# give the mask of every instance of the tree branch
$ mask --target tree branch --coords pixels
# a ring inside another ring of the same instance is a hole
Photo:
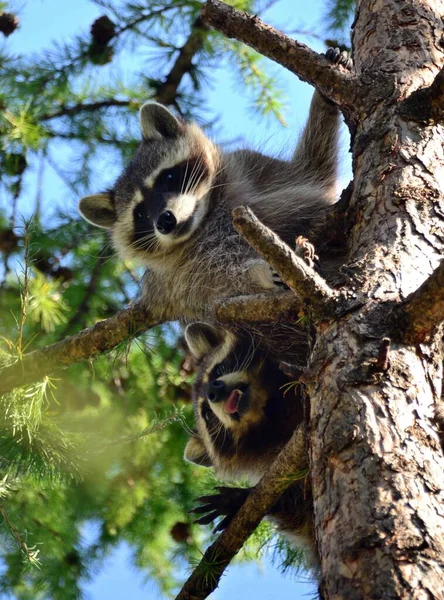
[[[202,48],[207,28],[200,17],[195,20],[192,26],[190,35],[181,49],[171,70],[163,83],[159,87],[155,95],[155,100],[165,105],[175,104],[178,88],[185,74],[191,71],[192,67],[192,61],[197,52]]]
[[[316,318],[322,318],[330,314],[334,314],[348,309],[346,295],[330,288],[322,277],[293,252],[275,233],[260,222],[248,207],[238,207],[233,210],[233,224],[236,229],[261,256],[274,268],[284,281],[297,296],[301,304],[301,310],[306,310]]]
[[[267,293],[248,296],[242,296],[231,298],[217,303],[215,308],[216,318],[222,322],[235,322],[239,321],[248,322],[263,322],[276,321],[280,322],[287,321],[293,321],[298,315],[301,306],[300,302],[293,292],[288,291],[280,293]]]
[[[303,80],[313,85],[326,97],[342,107],[346,107],[351,111],[356,104],[356,77],[332,64],[323,56],[315,52],[303,44],[286,36],[281,32],[266,24],[257,17],[238,10],[218,0],[208,0],[202,10],[202,17],[205,23],[229,37],[234,38],[248,45],[261,54],[282,65]]]
[[[206,550],[199,564],[195,569],[177,596],[175,600],[201,600],[205,598],[216,588],[225,569],[263,518],[270,510],[281,496],[294,482],[294,478],[291,474],[300,471],[301,453],[301,431],[297,429],[268,471],[248,496],[245,502],[229,525],[216,541]]]
[[[8,392],[15,388],[30,384],[54,372],[113,349],[121,343],[126,341],[163,322],[165,320],[150,313],[139,303],[117,313],[111,318],[100,321],[93,326],[82,331],[61,341],[24,355],[21,360],[0,370],[0,395]]]
[[[118,100],[114,98],[109,98],[111,99],[88,103],[81,103],[71,106],[64,106],[53,113],[44,115],[40,117],[39,121],[49,121],[49,120],[65,116],[71,116],[83,112],[92,112],[103,108],[114,107],[127,107],[132,104],[136,104],[134,100]]]
[[[418,344],[424,342],[440,324],[444,323],[444,259],[440,264],[426,281],[413,293],[407,298],[402,308],[407,319],[404,341],[413,344]]]
[[[439,123],[444,121],[444,66],[436,77],[431,86],[421,89],[415,91],[400,104],[399,111],[402,116],[406,119],[421,123]]]

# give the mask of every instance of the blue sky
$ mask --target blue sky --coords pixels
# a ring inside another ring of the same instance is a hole
[[[248,99],[228,69],[221,69],[214,73],[212,84],[207,88],[206,95],[207,106],[211,109],[211,114],[219,116],[221,141],[241,139],[256,148],[270,152],[291,151],[296,135],[305,122],[313,89],[306,84],[299,82],[296,77],[278,66],[273,66],[288,99],[288,109],[285,115],[288,127],[284,128],[274,119],[259,119],[248,107]],[[29,0],[26,4],[18,1],[21,28],[7,40],[6,47],[15,52],[31,54],[47,47],[50,41],[66,40],[77,33],[88,30],[94,19],[105,12],[87,0]],[[234,565],[223,578],[219,589],[210,597],[214,600],[228,599],[235,600],[252,597],[256,600],[273,600],[277,598],[291,597],[295,600],[311,597],[315,590],[314,583],[304,582],[304,574],[294,577],[282,577],[277,570],[266,561],[260,569],[255,565]],[[90,584],[85,585],[86,597],[90,600],[116,600],[124,597],[134,600],[161,597],[154,585],[146,580],[146,576],[131,565],[131,550],[122,543]],[[267,14],[267,21],[279,28],[283,28],[288,32],[299,30],[322,32],[323,0],[312,0],[306,3],[299,3],[294,0],[280,0]],[[78,199],[73,197],[53,171],[47,170],[44,175],[44,210],[50,211],[52,205],[60,202],[67,203],[74,211]],[[35,176],[28,181],[20,206],[21,212],[26,213],[35,195]],[[342,150],[342,182],[346,183],[348,179],[347,139]],[[314,38],[297,34],[296,37],[318,51],[324,51],[323,44]],[[110,172],[97,181],[97,186],[112,182],[118,174]]]

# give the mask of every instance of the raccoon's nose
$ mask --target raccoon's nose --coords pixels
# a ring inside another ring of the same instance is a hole
[[[169,234],[175,227],[177,223],[176,217],[169,211],[164,211],[158,218],[156,223],[156,227],[159,232],[163,234]]]
[[[208,400],[212,402],[219,402],[225,397],[226,393],[226,386],[223,380],[217,379],[212,381],[208,384],[207,395]]]

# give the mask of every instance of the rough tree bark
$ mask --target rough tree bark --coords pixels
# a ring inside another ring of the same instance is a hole
[[[345,74],[328,65],[322,57],[260,22],[216,0],[208,0],[203,15],[205,22],[265,53],[314,85],[343,109],[351,129],[354,183],[346,215],[347,258],[341,271],[348,280],[347,290],[332,290],[277,242],[270,233],[242,210],[235,213],[235,222],[256,249],[270,261],[299,297],[296,303],[287,294],[272,300],[266,296],[233,299],[216,308],[217,314],[229,320],[238,317],[253,320],[256,309],[262,321],[277,309],[283,314],[302,309],[310,314],[317,334],[312,357],[303,375],[311,400],[310,463],[316,531],[322,571],[321,590],[325,600],[354,599],[444,599],[444,457],[434,421],[435,411],[442,401],[444,300],[443,279],[444,214],[443,85],[444,45],[443,26],[444,0],[358,0],[353,35],[355,74]],[[50,348],[51,360],[45,363],[45,348],[27,360],[43,361],[31,378],[53,369],[56,353],[64,351],[64,366],[114,346],[128,333],[131,311],[116,317],[123,327],[110,338],[107,322]],[[5,369],[4,391],[23,381],[23,363]],[[141,313],[132,332],[141,331],[159,320]],[[343,300],[339,309],[332,309],[334,298]],[[265,477],[260,487],[266,496],[268,490]],[[188,585],[183,597],[195,598]],[[312,290],[318,295],[310,308]],[[228,550],[235,553],[241,539]],[[91,335],[93,341],[91,353],[87,337]],[[262,502],[259,489],[256,507]]]
[[[352,132],[354,185],[348,210],[348,258],[343,270],[361,302],[343,318],[316,317],[317,341],[305,379],[311,399],[311,424],[310,453],[316,529],[322,566],[321,592],[326,599],[444,598],[444,458],[433,423],[436,404],[441,401],[443,352],[442,329],[433,319],[442,320],[442,270],[435,272],[434,283],[422,293],[414,294],[439,264],[444,245],[444,170],[442,108],[444,101],[441,70],[444,63],[443,21],[444,5],[443,0],[358,0],[353,33],[355,72],[353,88],[348,78],[342,90],[353,90],[352,102],[343,98],[340,81],[335,80],[330,94],[325,79],[314,74],[310,81],[345,109]],[[308,66],[282,60],[278,50],[284,46],[271,37],[267,46],[263,27],[251,16],[247,24],[216,0],[209,0],[203,17],[226,34],[247,42],[307,80]],[[434,316],[420,344],[410,329],[421,321],[421,311]],[[398,306],[411,294],[416,301],[407,308],[409,323],[400,317]]]

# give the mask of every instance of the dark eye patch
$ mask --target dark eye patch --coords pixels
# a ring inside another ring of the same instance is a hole
[[[151,219],[148,214],[146,208],[146,203],[142,201],[134,207],[133,211],[134,233],[134,241],[136,242],[141,240],[145,238],[154,232],[153,224]]]
[[[203,419],[208,425],[212,425],[216,424],[218,420],[216,416],[209,406],[207,402],[203,402],[201,406],[201,415]]]
[[[208,170],[202,158],[195,158],[183,162],[171,168],[161,171],[156,180],[153,188],[155,193],[172,194],[178,194],[187,191],[192,190],[196,184],[204,178],[208,174]]]

